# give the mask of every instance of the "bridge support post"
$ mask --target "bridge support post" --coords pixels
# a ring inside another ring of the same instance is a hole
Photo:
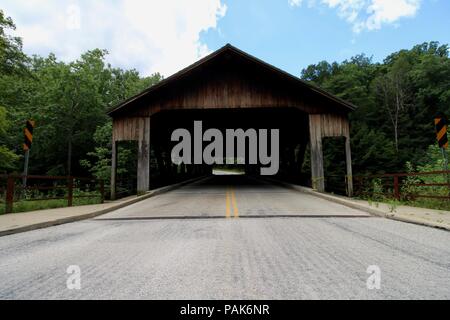
[[[138,145],[138,155],[137,178],[137,190],[138,194],[144,193],[150,189],[150,117],[140,118]]]
[[[350,143],[350,135],[346,136],[345,145],[346,162],[347,172],[346,183],[347,181],[347,195],[350,197],[354,196],[353,195],[353,186],[352,165],[351,150]]]
[[[116,185],[117,165],[117,150],[118,150],[117,146],[117,142],[113,134],[112,147],[112,152],[111,167],[111,171],[110,192],[110,199],[115,201],[116,197]]]
[[[322,124],[321,120],[320,115],[310,115],[310,121],[309,125],[310,129],[310,138],[311,160],[311,170],[312,188],[317,191],[321,192],[325,192],[324,173],[323,161],[322,138]]]

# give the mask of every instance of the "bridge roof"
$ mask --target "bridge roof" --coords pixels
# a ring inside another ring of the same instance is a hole
[[[168,86],[177,82],[199,69],[207,67],[212,62],[220,59],[225,56],[232,56],[240,58],[253,65],[263,70],[292,83],[304,92],[306,90],[311,94],[319,97],[323,100],[328,101],[334,105],[339,107],[340,111],[348,112],[356,109],[356,106],[318,87],[276,67],[257,58],[229,44],[228,44],[187,67],[163,80],[157,84],[150,87],[138,94],[122,102],[108,111],[107,114],[113,117],[118,113],[126,113],[132,109],[134,104],[140,104],[141,100],[158,95],[159,92]]]

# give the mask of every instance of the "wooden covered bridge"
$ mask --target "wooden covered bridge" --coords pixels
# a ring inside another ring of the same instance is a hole
[[[115,199],[118,141],[138,141],[137,170],[137,192],[145,192],[151,188],[151,163],[156,163],[159,171],[170,170],[172,164],[167,159],[171,144],[171,132],[177,128],[191,128],[194,120],[202,120],[205,126],[212,128],[257,128],[280,129],[280,143],[283,149],[279,157],[289,175],[300,173],[308,143],[310,151],[311,185],[320,192],[325,190],[322,142],[323,137],[345,137],[345,156],[348,194],[352,195],[352,171],[348,114],[355,109],[353,105],[254,57],[228,44],[204,58],[122,103],[108,112],[113,119],[113,136],[111,190],[111,197]],[[200,168],[193,166],[184,170],[200,174],[205,172],[204,165]]]

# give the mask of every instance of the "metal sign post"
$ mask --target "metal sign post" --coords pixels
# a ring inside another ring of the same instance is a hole
[[[25,153],[24,165],[23,178],[23,187],[25,188],[27,184],[28,168],[29,162],[29,158],[30,150],[26,150]]]
[[[33,139],[33,132],[35,125],[35,121],[31,120],[26,121],[26,126],[24,129],[24,141],[23,148],[25,152],[24,170],[23,175],[23,187],[25,188],[27,184],[28,169],[30,152],[31,147]]]

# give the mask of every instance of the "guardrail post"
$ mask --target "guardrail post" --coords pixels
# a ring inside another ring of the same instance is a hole
[[[101,199],[101,203],[104,203],[105,197],[105,192],[104,181],[102,178],[100,181],[100,189]]]
[[[5,213],[11,213],[13,212],[14,192],[15,183],[14,182],[14,178],[12,175],[8,175],[7,180],[6,202],[5,205]]]
[[[394,175],[394,196],[396,200],[400,200],[400,196],[399,183],[399,177],[396,175]]]
[[[72,177],[68,177],[68,207],[71,207],[73,204],[73,190],[74,178]]]

